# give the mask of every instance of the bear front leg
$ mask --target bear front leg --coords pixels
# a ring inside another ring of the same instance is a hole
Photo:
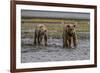
[[[75,49],[77,46],[77,39],[75,35],[73,38],[73,45]]]
[[[68,48],[73,48],[71,46],[72,42],[72,38],[70,37],[68,40]]]
[[[63,36],[63,48],[65,48],[65,40]]]
[[[47,42],[48,38],[46,33],[44,36],[44,40],[45,46],[47,46]]]
[[[37,45],[36,41],[37,39],[37,35],[35,30],[34,37],[34,45]]]

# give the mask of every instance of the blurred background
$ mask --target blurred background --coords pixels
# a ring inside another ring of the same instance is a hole
[[[85,39],[89,38],[90,26],[90,14],[88,13],[70,12],[65,12],[51,11],[47,11],[31,10],[21,10],[21,28],[22,38],[29,37],[27,38],[32,38],[34,35],[34,30],[36,26],[36,25],[41,24],[43,24],[47,27],[48,31],[48,38],[57,38],[55,39],[60,38],[62,38],[62,34],[64,25],[67,24],[77,24],[76,29],[77,34],[79,39]]]

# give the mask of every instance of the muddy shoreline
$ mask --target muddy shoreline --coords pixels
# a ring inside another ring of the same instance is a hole
[[[22,39],[21,54],[21,63],[37,62],[42,62],[57,61],[67,61],[82,60],[89,60],[90,58],[90,41],[87,39],[85,39],[81,40],[83,39],[78,40],[78,44],[77,48],[63,48],[62,45],[62,39],[49,39],[48,41],[48,45],[47,47],[41,46],[34,46],[33,43],[33,39],[27,38],[29,39]]]

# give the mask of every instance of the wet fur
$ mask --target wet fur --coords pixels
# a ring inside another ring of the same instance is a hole
[[[43,25],[39,24],[41,25],[37,25],[34,33],[34,45],[42,45],[42,44],[46,46],[47,46],[47,37],[48,39],[47,34],[47,30],[46,26],[42,24]]]
[[[68,24],[64,26],[63,35],[63,47],[66,48],[70,48],[75,47],[73,48],[77,47],[77,40],[76,29],[76,25],[72,24]]]

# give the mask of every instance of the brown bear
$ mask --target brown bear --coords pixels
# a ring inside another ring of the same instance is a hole
[[[42,44],[46,46],[47,46],[47,37],[48,39],[47,34],[47,29],[45,25],[43,24],[39,24],[38,26],[37,24],[34,34],[34,45],[42,45]]]
[[[68,24],[64,26],[63,35],[63,47],[66,48],[72,48],[72,44],[74,48],[77,47],[77,40],[76,29],[75,31],[76,24]]]

